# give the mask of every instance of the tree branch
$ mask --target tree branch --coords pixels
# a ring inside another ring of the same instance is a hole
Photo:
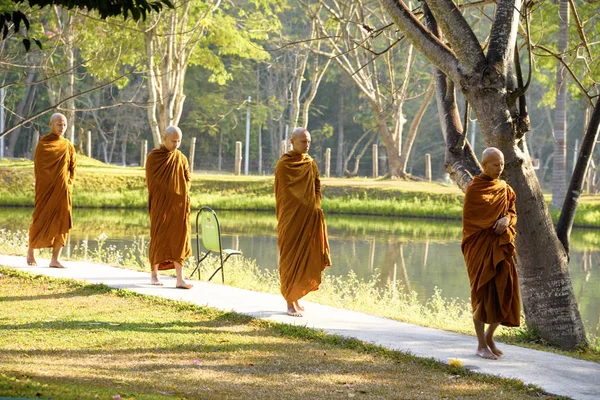
[[[10,128],[0,133],[0,139],[13,131],[17,128],[57,108],[62,104],[68,101],[78,97],[85,94],[98,90],[113,84],[130,73],[128,72],[102,85],[94,87],[90,89],[73,95],[74,96],[67,97],[61,100],[55,104],[19,122]]]
[[[578,157],[576,164],[563,204],[560,216],[556,228],[556,234],[568,255],[570,250],[569,239],[578,203],[580,198],[585,176],[588,169],[595,145],[600,129],[600,99],[597,99],[592,116],[588,125]]]
[[[515,45],[519,19],[513,15],[520,12],[521,4],[521,0],[498,0],[495,16],[491,32],[489,47],[487,55],[487,60],[490,66],[494,67],[499,75],[506,76],[510,64],[513,58],[513,50]]]
[[[428,0],[427,5],[437,22],[439,27],[443,33],[443,38],[448,41],[462,66],[467,74],[470,75],[480,66],[485,64],[486,60],[478,40],[457,6],[451,0]]]
[[[428,54],[428,59],[439,69],[452,79],[458,82],[461,77],[458,60],[453,52],[437,37],[428,30],[414,15],[401,0],[379,0],[381,4],[387,11],[401,31],[409,38],[417,50],[423,54]]]

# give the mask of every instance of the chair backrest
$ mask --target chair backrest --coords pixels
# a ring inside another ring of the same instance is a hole
[[[200,218],[201,234],[202,238],[202,242],[205,248],[212,251],[219,252],[221,251],[220,234],[220,229],[218,219],[215,212],[211,209],[207,207],[203,208],[201,211]]]

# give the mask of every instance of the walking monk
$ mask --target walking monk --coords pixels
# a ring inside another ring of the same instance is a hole
[[[318,289],[321,282],[321,274],[325,267],[331,265],[327,232],[321,205],[321,189],[318,169],[316,163],[307,153],[310,147],[311,135],[305,128],[295,128],[291,137],[292,150],[281,157],[276,165],[274,186],[276,202],[276,212],[278,223],[278,244],[280,255],[280,266],[279,264],[281,292],[287,303],[287,313],[292,316],[301,317],[304,309],[297,301],[310,292]]]
[[[504,167],[504,156],[500,150],[491,147],[484,150],[482,158],[483,173],[475,177],[468,187],[464,198],[462,251],[466,262],[470,282],[473,319],[478,341],[477,356],[488,359],[496,359],[503,354],[496,346],[493,337],[495,331],[500,324],[511,327],[520,326],[520,296],[517,272],[514,259],[515,253],[515,227],[517,220],[515,204],[516,195],[512,188],[504,181],[499,179]],[[485,324],[490,324],[484,333]]]
[[[60,254],[66,242],[66,237],[72,225],[72,204],[71,195],[76,166],[76,159],[74,147],[63,135],[67,127],[67,119],[63,114],[55,113],[50,120],[50,126],[51,132],[41,138],[35,150],[34,161],[35,191],[35,200],[32,221],[29,231],[29,245],[27,255],[27,265],[37,265],[34,255],[34,249],[45,248],[53,248],[49,267],[54,268],[66,268],[59,261]]]
[[[191,255],[190,234],[189,226],[190,210],[189,188],[191,176],[187,158],[178,150],[182,137],[182,131],[177,127],[169,126],[162,137],[164,145],[151,151],[147,158],[146,167],[146,180],[149,196],[148,202],[150,217],[150,240],[149,257],[152,270],[151,275],[151,284],[159,286],[163,286],[158,276],[158,270],[176,269],[176,288],[189,289],[194,285],[186,283],[183,278],[183,265],[186,258]]]

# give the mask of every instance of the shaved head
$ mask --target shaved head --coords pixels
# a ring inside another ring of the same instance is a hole
[[[494,147],[488,147],[483,151],[482,156],[482,163],[483,163],[492,158],[499,157],[504,158],[504,156],[502,152],[498,149]]]
[[[166,136],[176,134],[182,135],[182,133],[181,129],[175,126],[169,126],[166,128],[165,135]]]
[[[293,138],[297,137],[301,134],[306,133],[304,132],[308,133],[308,131],[306,128],[302,127],[297,127],[292,131],[291,138]]]
[[[293,149],[293,151],[299,154],[303,154],[307,153],[310,147],[311,140],[311,136],[307,129],[302,127],[296,127],[292,132],[290,139]]]
[[[66,131],[67,125],[67,119],[63,114],[59,113],[55,113],[51,116],[50,123],[51,133],[53,133],[60,136],[63,136],[65,131]]]
[[[174,151],[180,146],[182,137],[182,132],[179,127],[172,126],[166,127],[165,133],[162,137],[164,146],[170,151]]]
[[[482,156],[482,163],[483,173],[493,179],[497,179],[502,173],[504,169],[504,156],[502,152],[498,149],[494,147],[488,147],[483,151]]]
[[[66,122],[66,116],[61,113],[55,113],[51,115],[50,123],[51,123],[57,119],[64,119]]]

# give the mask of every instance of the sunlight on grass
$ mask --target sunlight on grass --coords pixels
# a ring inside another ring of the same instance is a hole
[[[0,281],[3,305],[0,309],[0,328],[11,335],[0,335],[0,396],[36,398],[71,399],[79,398],[148,399],[184,398],[197,399],[248,398],[269,399],[296,398],[337,399],[363,395],[373,399],[404,398],[535,399],[544,393],[516,381],[475,374],[460,368],[446,366],[348,339],[327,335],[300,327],[284,326],[203,308],[184,303],[158,299],[100,285],[88,285],[30,275],[0,267],[4,276]]]

